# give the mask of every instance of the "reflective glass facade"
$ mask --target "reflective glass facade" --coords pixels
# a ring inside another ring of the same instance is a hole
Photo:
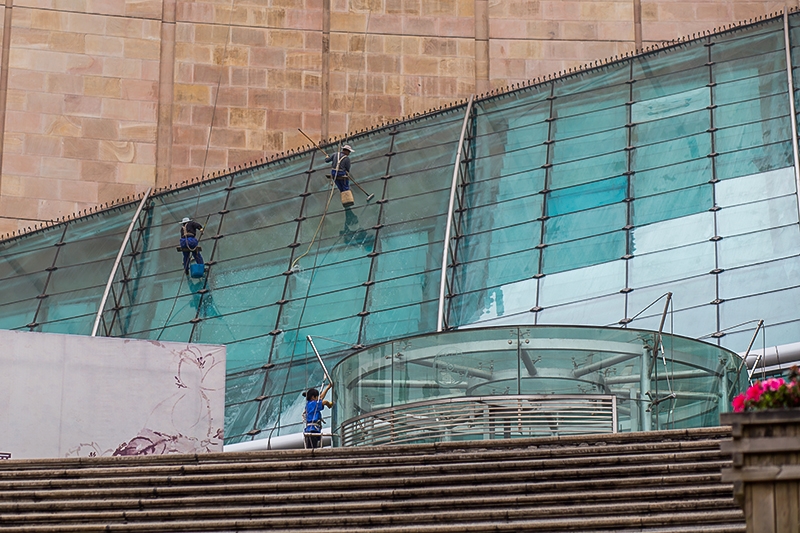
[[[182,189],[155,195],[137,220],[103,312],[100,335],[228,345],[226,443],[300,431],[303,389],[320,382],[322,374],[305,336],[310,335],[331,367],[354,348],[437,330],[442,263],[454,166],[458,180],[445,273],[444,325],[449,328],[504,325],[577,324],[658,329],[665,292],[674,293],[665,331],[710,341],[743,352],[753,335],[756,320],[766,320],[766,346],[800,342],[800,231],[783,18],[777,18],[670,47],[522,89],[476,100],[467,114],[467,104],[352,136],[354,178],[375,197],[370,203],[358,189],[354,209],[345,212],[325,177],[328,169],[318,152],[308,151]],[[89,335],[108,278],[137,204],[129,204],[0,243],[0,328]],[[206,279],[185,278],[177,250],[178,222],[188,215],[207,227],[200,244],[209,267]],[[795,86],[800,55],[800,17],[789,17],[791,64]],[[466,138],[459,152],[459,140],[466,115]]]

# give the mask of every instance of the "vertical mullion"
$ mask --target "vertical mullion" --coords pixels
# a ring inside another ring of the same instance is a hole
[[[41,310],[43,301],[47,296],[47,288],[53,273],[58,268],[56,264],[61,247],[64,243],[64,239],[69,223],[66,223],[60,240],[55,244],[56,250],[51,266],[46,269],[48,273],[41,293],[38,297],[37,307],[33,318],[30,323],[25,326],[25,327],[29,328],[29,331],[33,331],[39,325],[36,321]]]
[[[213,269],[218,240],[224,237],[222,231],[225,215],[228,212],[227,207],[232,191],[236,188],[234,184],[237,173],[233,173],[230,178],[228,185],[225,189],[226,193],[222,210],[218,212],[220,216],[217,228],[217,234],[212,236],[213,243],[211,251],[209,255],[209,259],[206,263],[206,274],[203,281],[203,288],[198,293],[200,297],[197,303],[195,318],[191,320],[192,328],[187,342],[192,342],[197,332],[197,324],[202,320],[201,316],[205,295],[209,292],[208,285],[209,277]]]
[[[375,233],[372,253],[368,254],[371,258],[367,279],[363,284],[365,287],[364,300],[362,310],[359,314],[361,318],[357,339],[357,343],[356,347],[361,347],[367,340],[366,323],[367,325],[367,317],[370,312],[369,305],[369,301],[371,289],[375,282],[373,278],[375,273],[377,258],[381,252],[380,241],[380,236],[384,212],[384,204],[388,201],[387,196],[388,182],[391,177],[390,169],[394,152],[394,147],[396,136],[399,133],[396,127],[389,132],[391,138],[389,150],[387,154],[387,162],[385,174],[382,177],[383,185],[381,198],[377,202],[379,206],[377,219],[374,227]]]
[[[311,177],[314,172],[313,168],[316,152],[312,152],[308,170],[305,172],[307,176],[304,192],[300,194],[302,198],[298,215],[296,219],[296,225],[294,239],[289,246],[291,250],[287,269],[284,273],[285,277],[284,286],[279,303],[278,313],[276,314],[275,325],[270,334],[273,338],[270,347],[268,363],[272,363],[273,356],[275,352],[278,336],[281,332],[279,327],[282,316],[283,306],[288,303],[287,296],[289,292],[289,284],[291,276],[294,274],[291,268],[295,258],[295,253],[300,246],[299,237],[300,237],[302,224],[305,219],[304,214],[307,204],[307,198],[312,194],[310,190]]]
[[[308,197],[312,194],[310,190],[311,178],[314,173],[313,168],[317,151],[313,151],[311,155],[309,166],[306,172],[306,182],[304,190],[300,195],[302,199],[298,215],[296,219],[296,228],[293,242],[289,246],[291,250],[286,272],[284,272],[285,278],[281,299],[277,303],[279,307],[276,316],[274,328],[269,333],[272,339],[269,345],[269,353],[267,361],[263,366],[265,370],[263,380],[258,398],[266,399],[270,371],[275,365],[272,360],[277,348],[277,340],[281,331],[279,327],[282,316],[283,307],[288,301],[289,286],[290,278],[293,274],[291,268],[296,251],[300,247],[299,239]],[[264,401],[260,401],[253,420],[251,433],[255,435],[260,431],[257,427],[258,422],[262,415]],[[272,395],[284,397],[286,386],[290,379],[293,358],[285,365],[286,374],[283,386],[280,392]],[[279,417],[276,424],[280,424]],[[278,415],[280,417],[280,408]]]
[[[709,127],[708,131],[710,138],[711,179],[709,180],[712,190],[712,210],[713,226],[714,258],[715,266],[713,271],[715,288],[715,300],[710,304],[715,305],[715,332],[719,332],[721,328],[721,318],[720,305],[722,301],[720,297],[719,276],[721,272],[719,260],[720,255],[719,246],[719,240],[718,217],[717,213],[719,209],[716,198],[716,185],[718,181],[716,170],[716,142],[715,135],[716,129],[714,117],[716,106],[714,98],[715,94],[714,89],[716,85],[714,78],[712,51],[714,44],[710,37],[704,45],[707,49],[708,82],[709,94]],[[716,343],[721,346],[721,336],[717,336]]]
[[[544,269],[544,253],[546,234],[546,224],[548,208],[547,202],[552,178],[553,155],[553,151],[555,141],[554,137],[554,123],[556,119],[554,112],[554,103],[557,98],[554,93],[555,84],[551,82],[550,89],[550,96],[546,97],[549,101],[550,109],[549,117],[545,120],[548,124],[548,133],[546,142],[547,147],[545,164],[541,166],[545,171],[543,190],[539,193],[543,195],[542,202],[542,211],[539,220],[541,222],[540,229],[539,241],[535,248],[539,250],[538,267],[537,272],[534,276],[537,280],[537,285],[535,306],[530,310],[535,312],[534,324],[538,324],[539,311],[542,310],[540,299],[541,289],[541,279],[545,276]]]
[[[630,268],[633,250],[632,246],[634,223],[633,214],[634,193],[633,189],[634,161],[633,153],[636,147],[634,143],[634,129],[636,125],[633,121],[633,115],[632,111],[635,100],[634,87],[636,80],[634,76],[635,61],[631,61],[630,64],[628,86],[629,84],[629,96],[626,108],[626,197],[626,225],[623,229],[626,233],[625,254],[622,258],[625,262],[625,277],[622,292],[624,296],[623,317],[620,323],[624,329],[631,320],[629,316],[629,295],[632,290],[630,286]]]
[[[798,203],[798,211],[800,214],[800,156],[798,153],[798,143],[797,120],[795,94],[793,79],[793,65],[791,53],[791,45],[789,27],[788,13],[786,8],[784,8],[783,17],[783,27],[788,89],[791,124],[794,169],[796,189],[796,195]]]

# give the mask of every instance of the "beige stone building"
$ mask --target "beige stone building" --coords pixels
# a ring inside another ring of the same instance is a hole
[[[748,0],[221,0],[5,0],[0,65],[0,235],[156,187],[162,187],[308,144],[298,127],[315,139],[335,137],[494,89],[621,54],[664,41],[781,11],[785,2]]]

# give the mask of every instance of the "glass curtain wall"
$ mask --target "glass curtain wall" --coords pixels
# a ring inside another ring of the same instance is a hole
[[[783,26],[782,17],[743,29],[711,36],[599,68],[588,75],[578,75],[477,103],[473,129],[474,155],[462,202],[470,208],[461,215],[457,266],[451,267],[450,327],[508,324],[565,324],[628,325],[658,329],[667,291],[673,294],[666,328],[692,337],[718,339],[719,344],[744,352],[760,319],[767,321],[768,346],[798,341],[800,325],[795,297],[800,240]],[[791,17],[792,43],[800,40],[797,17]]]
[[[103,312],[100,335],[227,345],[226,443],[300,431],[303,389],[320,384],[322,373],[306,339],[310,335],[330,367],[355,348],[436,330],[444,234],[454,165],[460,160],[466,172],[457,192],[459,201],[448,269],[445,324],[450,328],[516,324],[588,324],[657,329],[666,292],[674,293],[666,331],[713,340],[737,352],[746,348],[758,319],[766,320],[766,346],[800,341],[798,262],[800,243],[783,25],[779,17],[525,88],[477,100],[471,113],[464,153],[456,154],[466,104],[351,137],[353,176],[374,200],[354,187],[356,206],[343,210],[320,152],[311,150],[192,186],[153,196],[136,221]],[[0,243],[0,328],[90,335],[105,285],[137,205],[129,204]],[[177,245],[180,220],[187,215],[205,226],[200,242],[209,273],[202,280],[184,276]],[[790,16],[793,71],[797,80],[800,17]]]

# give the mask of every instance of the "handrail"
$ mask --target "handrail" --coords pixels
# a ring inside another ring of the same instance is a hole
[[[443,250],[440,284],[438,313],[437,316],[437,327],[436,331],[442,331],[444,320],[444,306],[449,248],[457,184],[462,157],[465,136],[474,101],[474,94],[469,98],[463,122],[456,154],[450,193]]]
[[[112,283],[124,252],[126,246],[129,241],[134,226],[144,206],[150,195],[152,188],[148,188],[143,197],[130,223],[126,234],[121,245],[107,282],[94,323],[91,335],[93,337],[96,335],[105,305],[109,295]]]
[[[420,443],[435,440],[458,440],[472,436],[507,438],[540,435],[560,435],[614,433],[618,432],[617,399],[615,395],[562,395],[541,394],[537,395],[515,395],[462,397],[423,401],[369,412],[343,422],[337,429],[343,446]]]

